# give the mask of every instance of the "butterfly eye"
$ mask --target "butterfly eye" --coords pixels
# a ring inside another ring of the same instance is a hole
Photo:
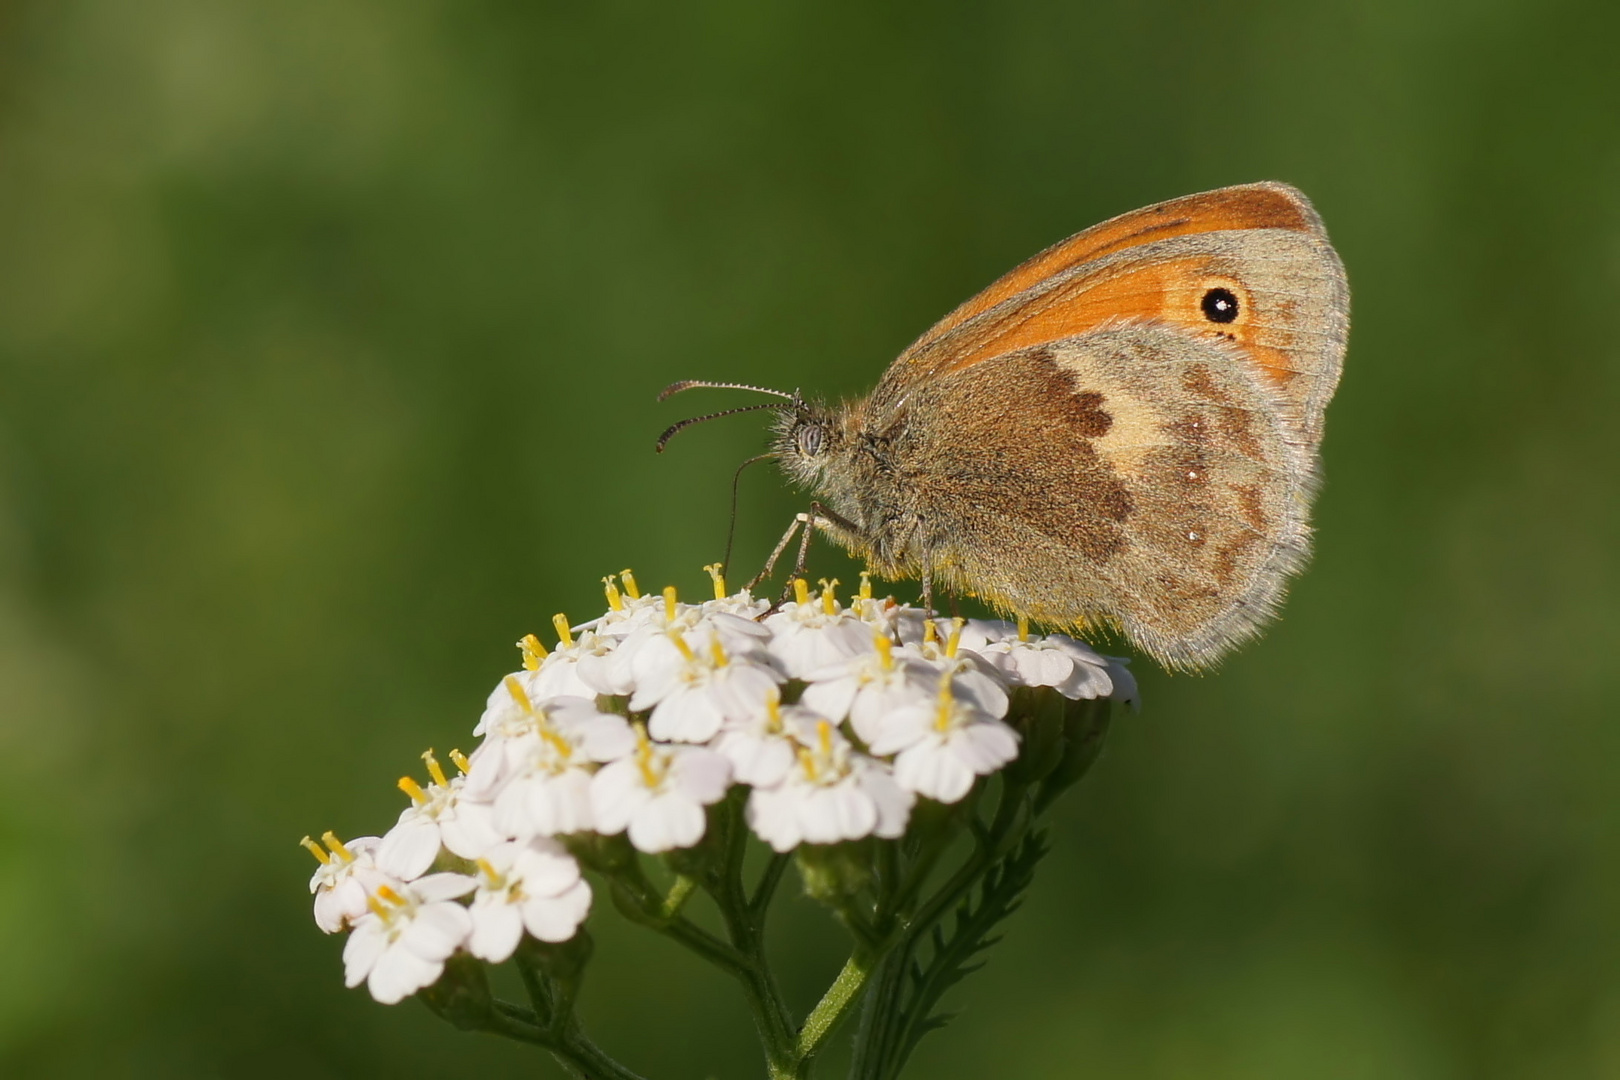
[[[810,424],[800,428],[797,433],[797,443],[800,453],[807,457],[814,457],[820,455],[824,448],[825,442],[825,432],[821,426],[814,424]]]
[[[1209,290],[1203,295],[1200,305],[1202,312],[1209,321],[1222,324],[1234,322],[1239,313],[1239,305],[1237,297],[1228,289],[1217,287]]]

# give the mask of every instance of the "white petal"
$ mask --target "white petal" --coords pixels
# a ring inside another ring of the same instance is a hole
[[[802,703],[828,718],[839,721],[850,715],[850,710],[856,698],[858,682],[853,676],[844,675],[839,677],[812,683],[804,689],[801,699]]]
[[[1140,707],[1140,698],[1134,674],[1125,666],[1125,661],[1109,657],[1109,672],[1113,687],[1111,696],[1112,700],[1128,703],[1135,709]]]
[[[689,847],[702,837],[707,822],[700,805],[674,794],[663,794],[654,797],[636,811],[629,824],[629,840],[639,850],[649,853],[658,853],[675,848]]]
[[[539,670],[531,696],[535,704],[559,697],[593,697],[598,692],[580,677],[577,656],[556,652],[547,658]]]
[[[768,669],[754,664],[732,663],[720,675],[713,687],[713,698],[726,719],[734,723],[762,719],[766,713],[766,700],[776,691],[777,677]]]
[[[398,945],[427,960],[442,960],[456,951],[466,940],[472,929],[471,919],[466,907],[453,902],[423,903],[398,938]]]
[[[757,787],[769,787],[779,783],[793,765],[795,758],[793,748],[787,739],[779,737],[760,737],[743,731],[724,734],[716,749],[732,762],[735,781]]]
[[[431,961],[419,956],[397,943],[380,956],[367,979],[368,988],[375,1000],[384,1004],[393,1004],[437,981],[443,970],[443,960]]]
[[[654,709],[648,722],[648,733],[656,740],[700,743],[709,740],[719,731],[723,720],[722,712],[710,693],[708,687],[698,688],[683,687],[663,699]]]
[[[999,722],[983,722],[970,725],[954,733],[950,741],[951,750],[965,765],[980,775],[991,773],[1016,757],[1018,752],[1018,737],[1012,729]]]
[[[930,705],[937,693],[936,688],[923,686],[910,680],[902,680],[892,686],[868,686],[857,695],[848,715],[856,734],[869,745],[880,738],[888,725],[888,716],[905,708],[916,707],[925,710],[918,715],[924,724],[932,721],[933,711]]]
[[[591,793],[592,777],[581,769],[568,769],[559,774],[538,777],[529,787],[527,804],[528,818],[533,834],[542,836],[561,835],[592,830],[596,822]]]
[[[345,967],[345,983],[350,989],[365,980],[388,945],[388,932],[382,920],[373,915],[358,921],[344,946],[342,957]]]
[[[631,672],[636,689],[629,703],[630,710],[641,711],[650,708],[683,684],[680,675],[689,663],[673,642],[660,630],[649,628],[640,641],[628,642],[622,647],[631,655]]]
[[[724,797],[730,785],[731,777],[731,763],[725,756],[704,748],[694,748],[678,753],[671,765],[671,784],[686,798],[705,805],[715,802]]]
[[[936,741],[930,740],[916,745],[900,753],[894,763],[896,780],[903,786],[919,794],[947,803],[959,801],[971,788],[975,778],[974,772]]]
[[[570,888],[558,895],[550,897],[532,897],[521,904],[523,922],[530,934],[541,941],[559,942],[571,939],[588,912],[592,897],[590,886],[583,880],[577,880]]]
[[[751,829],[777,852],[786,852],[795,847],[802,839],[798,821],[799,789],[785,786],[774,790],[756,788],[750,795],[746,810],[746,819]]]
[[[1057,686],[1069,678],[1074,672],[1075,660],[1056,649],[1024,648],[1014,650],[1012,654],[1023,682],[1029,686]]]
[[[518,766],[529,760],[539,737],[531,732],[512,738],[491,736],[475,749],[470,758],[470,767],[463,793],[466,797],[483,801],[493,800]]]
[[[436,822],[426,816],[407,811],[399,823],[383,837],[376,856],[377,865],[387,872],[406,881],[413,880],[428,870],[438,855],[440,848],[440,829]]]
[[[959,701],[970,704],[994,719],[1005,716],[1009,706],[1009,699],[1003,686],[994,675],[990,674],[993,669],[980,670],[970,668],[959,672],[954,676],[952,684],[953,693]]]
[[[631,759],[622,759],[605,766],[592,777],[590,787],[591,805],[597,831],[609,835],[624,831],[639,807],[651,798],[651,794],[643,784],[637,762]]]
[[[320,892],[316,895],[313,905],[313,915],[318,928],[328,935],[342,930],[348,917],[341,897],[336,890],[328,889]]]
[[[526,839],[533,834],[534,828],[530,822],[529,807],[532,786],[544,780],[539,776],[531,775],[512,779],[496,796],[493,808],[493,825],[503,836]]]
[[[580,730],[582,751],[591,761],[606,762],[616,760],[629,754],[636,748],[636,738],[633,730],[625,718],[616,715],[602,714]]]
[[[530,896],[547,897],[560,895],[573,887],[580,879],[580,870],[574,858],[556,841],[543,838],[537,838],[518,850],[511,869],[521,878],[524,893]]]
[[[969,619],[963,629],[960,646],[981,653],[988,645],[1017,639],[1018,631],[1016,624],[1003,620],[991,620]]]
[[[910,811],[915,801],[913,793],[901,787],[887,770],[874,763],[859,773],[862,787],[872,799],[878,815],[878,821],[873,831],[877,836],[885,838],[896,838],[904,834]]]
[[[602,653],[588,653],[579,658],[577,672],[582,681],[598,694],[621,695],[629,693],[634,684],[626,665],[620,662],[613,652]]]
[[[1063,696],[1072,700],[1097,698],[1110,696],[1115,690],[1114,682],[1105,663],[1091,664],[1083,662],[1076,662],[1069,677],[1061,682],[1054,684]]]
[[[464,896],[476,887],[476,879],[466,875],[451,873],[436,873],[420,879],[412,884],[412,892],[422,901],[432,903],[449,900]]]
[[[476,859],[506,838],[494,827],[493,809],[490,805],[461,798],[450,813],[442,816],[440,822],[440,835],[444,846],[454,854],[466,859]]]
[[[800,816],[805,840],[814,843],[828,843],[859,838],[868,835],[876,824],[877,812],[870,798],[852,784],[846,782],[816,790],[801,805]]]
[[[472,929],[467,941],[467,948],[473,955],[492,963],[502,963],[512,955],[521,939],[523,930],[523,919],[517,905],[500,898],[479,898],[484,902],[475,902],[470,911]]]
[[[894,711],[883,718],[879,730],[869,742],[871,753],[878,755],[888,755],[906,749],[931,735],[935,719],[935,708],[928,705],[911,705]]]

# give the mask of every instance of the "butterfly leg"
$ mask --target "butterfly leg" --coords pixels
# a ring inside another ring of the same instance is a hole
[[[922,596],[922,604],[925,614],[925,619],[931,619],[935,614],[933,598],[933,588],[931,562],[926,549],[922,556],[921,576]]]
[[[751,591],[772,574],[776,564],[800,527],[804,526],[808,534],[810,518],[808,514],[800,513],[795,518],[781,538],[759,573],[746,584],[745,589]]]
[[[812,502],[810,514],[799,514],[796,521],[804,523],[804,529],[800,536],[800,545],[795,565],[778,604],[784,603],[792,593],[793,581],[805,576],[812,536],[817,528],[829,529],[833,528],[854,529],[853,525],[818,502]]]

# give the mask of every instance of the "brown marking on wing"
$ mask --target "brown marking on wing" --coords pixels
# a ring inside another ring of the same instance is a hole
[[[1133,513],[1133,500],[1124,481],[1096,449],[1093,440],[1106,434],[1114,424],[1104,393],[1089,389],[1056,362],[1049,350],[1036,349],[997,358],[996,363],[941,382],[937,421],[926,426],[928,445],[917,449],[917,459],[926,465],[928,494],[937,506],[951,505],[965,514],[958,525],[987,544],[1012,544],[1020,526],[1060,543],[1101,564],[1118,554],[1128,543],[1121,526]]]
[[[1215,231],[1272,228],[1321,233],[1321,225],[1302,197],[1292,189],[1278,184],[1257,184],[1232,187],[1183,197],[1121,215],[1087,229],[1031,257],[946,315],[906,351],[914,354],[965,321],[1040,282],[1079,265],[1128,248],[1168,238]]]
[[[1216,407],[1211,410],[1215,416],[1215,423],[1223,440],[1251,458],[1260,461],[1265,461],[1265,456],[1254,430],[1254,416],[1250,410],[1238,407]]]
[[[1070,394],[1063,410],[1078,434],[1090,438],[1095,438],[1106,434],[1112,426],[1112,417],[1102,410],[1104,395],[1094,391]]]
[[[1263,496],[1258,486],[1252,485],[1246,485],[1235,488],[1244,520],[1258,533],[1269,533],[1271,524],[1264,509]]]

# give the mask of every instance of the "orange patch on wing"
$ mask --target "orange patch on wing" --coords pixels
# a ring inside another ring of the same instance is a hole
[[[912,355],[972,317],[1042,281],[1078,265],[1127,248],[1174,237],[1217,231],[1274,228],[1313,232],[1319,229],[1313,217],[1290,191],[1269,185],[1251,185],[1192,195],[1121,215],[1085,230],[1028,259],[944,317],[906,351]]]
[[[962,369],[999,355],[1085,333],[1111,320],[1153,320],[1175,326],[1194,336],[1220,338],[1243,348],[1272,382],[1282,386],[1298,374],[1288,352],[1261,342],[1268,327],[1254,316],[1253,300],[1240,283],[1212,272],[1207,260],[1199,256],[1160,262],[1128,270],[1116,270],[1101,278],[1085,275],[1008,310],[1004,315],[968,329],[951,342],[949,359],[939,365],[938,372]],[[1206,320],[1198,303],[1207,287],[1228,287],[1240,294],[1242,315],[1233,323],[1219,324]]]

